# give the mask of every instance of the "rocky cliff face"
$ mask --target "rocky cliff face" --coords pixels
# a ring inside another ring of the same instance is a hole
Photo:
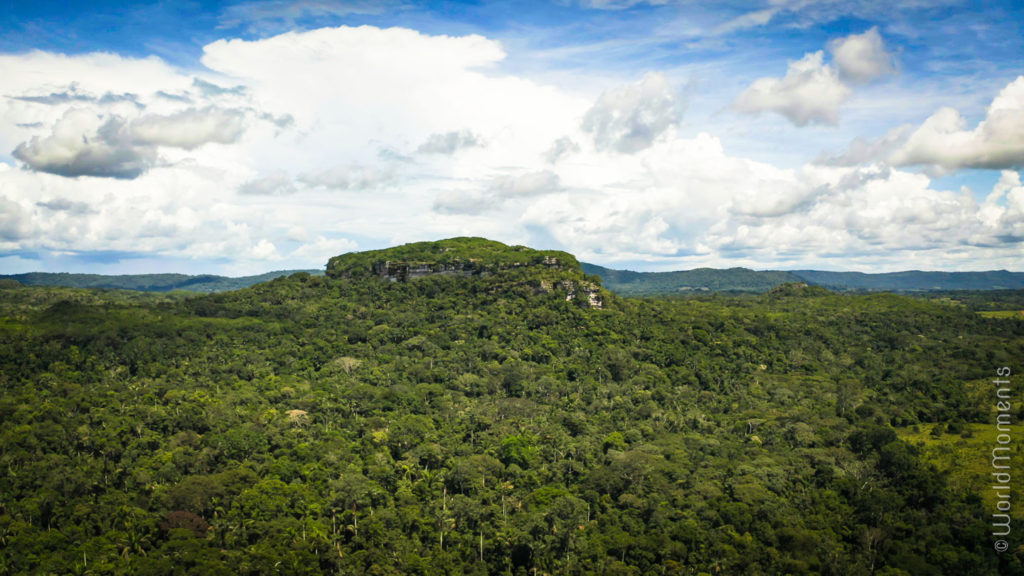
[[[372,270],[375,275],[394,281],[402,281],[434,275],[472,275],[478,270],[473,262],[459,262],[443,264],[394,261],[376,261],[372,265]]]
[[[409,244],[383,250],[346,254],[332,258],[327,265],[327,276],[338,279],[380,278],[395,282],[404,282],[437,275],[460,276],[478,276],[491,275],[502,276],[506,282],[514,277],[515,284],[531,286],[536,292],[566,291],[566,301],[576,301],[585,306],[602,309],[606,298],[599,280],[586,277],[578,261],[566,252],[535,250],[520,246],[509,246],[493,241],[477,238],[454,238],[446,240]]]
[[[566,295],[565,298],[567,302],[576,300],[588,307],[600,309],[604,307],[604,299],[602,295],[602,287],[594,282],[586,281],[563,280],[558,282],[540,281],[538,292],[549,293],[559,289],[564,291]]]

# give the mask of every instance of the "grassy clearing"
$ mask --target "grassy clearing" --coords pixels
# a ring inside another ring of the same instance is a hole
[[[1024,320],[1024,313],[1020,310],[1000,310],[996,311],[979,311],[978,314],[987,318],[996,318],[1005,319],[1010,318]]]
[[[936,437],[931,434],[936,425],[944,429],[945,425],[923,424],[917,427],[897,429],[898,436],[905,441],[922,449],[925,458],[941,470],[949,472],[949,484],[953,489],[973,492],[980,495],[987,509],[994,509],[996,498],[995,491],[991,490],[994,469],[991,462],[992,448],[999,445],[996,440],[998,433],[994,424],[964,424],[962,434],[944,433]],[[1010,427],[1011,467],[1010,471],[1012,478],[1011,487],[1012,497],[1015,501],[1012,514],[1015,518],[1024,519],[1024,503],[1018,504],[1024,496],[1024,427],[1018,424]]]

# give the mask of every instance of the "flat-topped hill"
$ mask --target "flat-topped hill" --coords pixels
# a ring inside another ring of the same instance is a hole
[[[490,273],[510,269],[534,267],[544,269],[558,270],[582,277],[583,271],[575,257],[566,252],[549,250],[536,250],[522,246],[509,246],[499,242],[481,238],[459,237],[444,240],[412,243],[386,249],[349,253],[331,258],[327,265],[327,275],[333,278],[352,278],[373,275],[388,277],[393,280],[404,280],[434,274],[459,274],[466,275]]]

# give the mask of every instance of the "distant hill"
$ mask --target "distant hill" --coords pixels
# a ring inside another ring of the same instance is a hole
[[[288,276],[297,272],[304,272],[314,275],[324,275],[324,270],[280,270],[257,275],[240,277],[230,277],[214,275],[156,274],[124,275],[111,275],[56,273],[43,273],[39,272],[0,276],[0,279],[10,279],[27,286],[53,286],[77,288],[93,288],[133,290],[155,292],[167,292],[177,290],[206,293],[224,292],[244,288],[283,276]]]
[[[808,283],[838,290],[886,291],[909,292],[947,290],[979,290],[1024,289],[1024,273],[1003,270],[978,272],[953,272],[907,271],[891,273],[871,274],[856,272],[831,272],[808,270],[799,270],[790,272]]]
[[[331,258],[327,265],[327,275],[333,277],[359,277],[373,274],[394,279],[403,279],[435,274],[478,274],[507,269],[536,267],[577,269],[579,265],[574,256],[565,252],[548,250],[536,250],[521,246],[510,246],[488,239],[472,237],[461,237],[432,242],[417,242],[380,250],[350,253]]]
[[[638,272],[610,269],[595,265],[583,263],[582,267],[586,273],[600,276],[605,287],[619,294],[629,296],[643,296],[701,292],[741,291],[748,292],[766,292],[778,285],[793,282],[804,282],[805,280],[791,273],[782,271],[756,271],[744,268],[717,269],[703,268],[685,271],[661,272]]]
[[[921,292],[959,290],[991,290],[1024,289],[1024,273],[1007,271],[967,272],[935,272],[909,271],[892,273],[870,274],[858,272],[832,272],[809,270],[783,271],[757,271],[744,268],[717,269],[703,268],[685,271],[661,272],[637,272],[611,269],[583,263],[584,272],[600,276],[605,287],[619,294],[630,296],[644,296],[729,291],[766,292],[779,285],[792,282],[802,282],[838,291],[866,291]]]
[[[765,293],[782,284],[800,282],[839,291],[883,291],[908,293],[945,291],[1024,290],[1024,273],[1007,271],[965,272],[909,271],[877,274],[807,270],[783,271],[760,271],[743,268],[716,269],[710,268],[665,272],[639,272],[607,268],[593,264],[581,263],[582,272],[600,277],[604,287],[623,296],[647,296],[731,292]],[[460,238],[438,243],[416,243],[389,249],[337,256],[328,264],[328,274],[347,277],[350,273],[387,275],[395,278],[433,273],[486,273],[489,268],[527,266],[547,261],[575,267],[576,259],[564,252],[531,250],[523,247],[509,247],[480,238]],[[323,275],[325,270],[280,270],[252,276],[236,277],[176,274],[108,275],[34,272],[25,274],[0,275],[0,280],[9,279],[24,285],[137,290],[153,292],[186,291],[204,293],[215,293],[240,289],[298,272]],[[423,251],[425,247],[443,251],[435,254]],[[389,258],[401,258],[384,262],[384,254]]]

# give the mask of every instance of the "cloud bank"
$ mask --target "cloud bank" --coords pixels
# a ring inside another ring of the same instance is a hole
[[[181,261],[229,263],[222,273],[265,272],[270,261],[317,268],[339,251],[456,235],[483,235],[507,242],[566,249],[587,260],[608,264],[641,262],[659,268],[738,265],[784,268],[815,267],[841,258],[844,267],[871,270],[899,268],[1018,267],[1024,228],[1024,194],[1017,171],[1024,163],[1024,76],[1006,85],[972,126],[969,113],[939,108],[925,121],[893,128],[882,139],[860,139],[839,157],[780,166],[730,150],[727,136],[690,124],[694,97],[682,98],[680,76],[668,70],[593,79],[586,89],[551,85],[503,69],[506,47],[486,37],[432,35],[406,29],[362,26],[295,31],[257,40],[219,40],[204,47],[202,73],[174,69],[157,58],[135,59],[99,54],[68,56],[36,52],[0,57],[0,145],[12,155],[0,159],[0,251],[144,254]],[[875,29],[836,40],[790,64],[783,77],[759,79],[730,93],[739,111],[780,115],[797,126],[836,124],[857,90],[896,72],[892,52]],[[1005,170],[992,190],[938,190],[932,173],[966,168]]]
[[[950,107],[941,107],[919,125],[905,125],[894,128],[876,140],[860,138],[853,141],[843,153],[821,159],[821,163],[850,166],[868,162],[882,162],[901,167],[924,167],[934,174],[946,174],[963,169],[992,169],[996,170],[1021,169],[1024,165],[1024,76],[1020,76],[1003,88],[990,103],[982,120],[972,127],[959,111]]]
[[[81,176],[124,178],[136,178],[157,163],[159,146],[192,150],[209,143],[231,144],[237,141],[245,130],[245,112],[208,107],[203,109],[192,108],[169,115],[145,114],[132,119],[81,108],[71,108],[54,124],[48,136],[35,136],[15,148],[12,155],[34,170],[72,177]]]

